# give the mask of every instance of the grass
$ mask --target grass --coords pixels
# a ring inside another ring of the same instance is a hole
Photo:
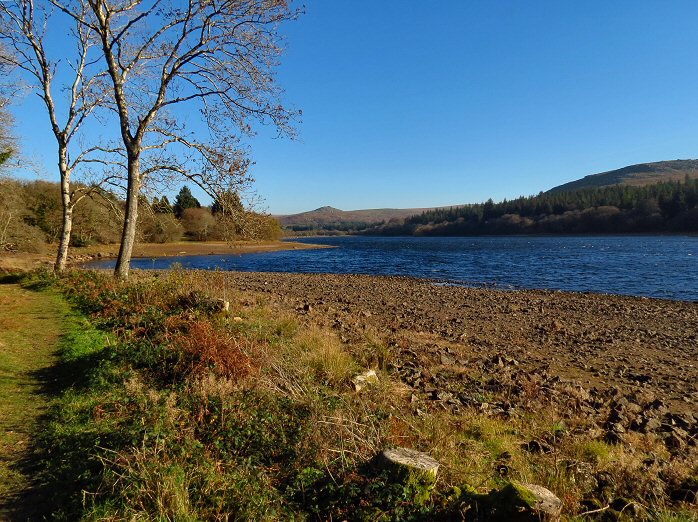
[[[536,483],[550,489],[562,499],[564,516],[571,520],[618,519],[637,503],[634,516],[648,520],[691,520],[697,509],[670,501],[670,487],[696,475],[694,453],[672,456],[657,438],[638,435],[628,446],[614,445],[576,430],[586,420],[566,417],[552,405],[516,416],[487,415],[475,407],[452,412],[411,400],[411,390],[390,372],[395,355],[382,340],[370,338],[349,347],[334,335],[262,298],[237,293],[222,274],[175,270],[166,274],[136,274],[125,284],[94,272],[76,272],[57,279],[43,273],[24,280],[25,286],[59,289],[90,322],[73,315],[61,339],[60,358],[52,370],[56,397],[36,437],[36,456],[53,518],[82,520],[474,520],[513,483]],[[443,464],[434,490],[420,491],[418,485],[397,482],[373,465],[377,452],[396,445],[426,451]],[[378,370],[379,381],[356,393],[350,378],[370,366]],[[215,305],[218,298],[231,302],[229,314]],[[58,299],[50,293],[40,293],[40,299]],[[531,451],[531,440],[546,451]],[[482,389],[488,396],[498,393]]]
[[[69,386],[80,375],[79,368],[87,356],[103,345],[105,336],[90,327],[84,318],[74,313],[62,297],[54,292],[35,293],[13,284],[2,284],[0,288],[0,420],[0,447],[2,451],[0,462],[0,498],[7,499],[0,512],[20,520],[41,516],[43,509],[51,509],[43,499],[54,494],[53,488],[63,488],[60,484],[49,485],[41,474],[42,464],[37,456],[41,439],[46,435],[46,423],[51,411],[54,397]]]
[[[15,498],[18,493],[29,489],[30,482],[21,464],[25,457],[30,443],[31,431],[48,402],[40,393],[41,381],[36,374],[53,363],[55,347],[62,329],[59,301],[55,295],[45,298],[23,290],[15,285],[0,285],[0,499]],[[4,511],[10,510],[10,506],[2,506]]]
[[[357,373],[358,367],[350,355],[344,350],[336,336],[316,328],[310,328],[295,336],[293,345],[294,349],[289,355],[297,361],[308,372],[312,381],[321,383],[333,387],[338,387],[347,384],[350,378]]]

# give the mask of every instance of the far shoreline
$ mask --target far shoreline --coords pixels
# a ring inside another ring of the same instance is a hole
[[[546,238],[557,237],[637,237],[698,237],[698,232],[646,232],[606,233],[599,232],[591,233],[548,233],[542,232],[538,233],[478,234],[456,235],[445,235],[431,234],[433,235],[399,234],[394,235],[388,234],[372,234],[358,233],[338,234],[334,235],[330,234],[317,235],[313,236],[288,236],[287,239],[325,238],[344,237],[356,237],[389,238],[393,237],[402,238],[494,238],[501,237],[505,238],[518,237],[542,237]]]
[[[217,241],[200,242],[194,241],[182,241],[167,243],[138,243],[134,247],[131,259],[185,256],[216,255],[226,254],[231,255],[282,251],[334,248],[328,245],[301,243],[279,240],[277,241],[237,241],[233,242]],[[22,272],[39,268],[52,267],[55,262],[56,250],[54,248],[45,253],[4,253],[0,260],[0,273]],[[71,267],[78,267],[87,262],[102,259],[112,259],[118,256],[119,244],[93,245],[86,247],[70,247],[67,264]]]
[[[177,256],[208,255],[233,254],[258,253],[293,250],[300,250],[334,248],[332,246],[292,242],[279,240],[277,241],[237,241],[233,242],[217,241],[203,242],[183,241],[163,244],[149,243],[140,244],[134,247],[132,258],[172,257]],[[118,250],[111,257],[116,257]]]

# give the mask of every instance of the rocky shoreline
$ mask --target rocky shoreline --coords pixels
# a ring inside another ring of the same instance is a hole
[[[230,288],[263,294],[279,307],[300,314],[309,323],[332,327],[347,345],[366,343],[366,339],[376,339],[377,351],[373,364],[383,366],[410,387],[416,408],[441,408],[457,412],[460,407],[476,408],[486,414],[511,416],[553,408],[580,430],[613,442],[624,442],[634,433],[653,433],[663,438],[669,451],[680,453],[695,447],[698,439],[698,303],[597,294],[550,291],[507,291],[449,286],[432,281],[398,277],[237,272],[226,276]],[[546,451],[548,441],[531,441],[531,451]]]

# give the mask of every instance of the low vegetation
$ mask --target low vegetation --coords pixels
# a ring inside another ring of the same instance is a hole
[[[524,482],[550,488],[563,502],[563,517],[570,520],[693,520],[698,511],[694,502],[698,476],[695,443],[673,452],[654,434],[634,434],[629,443],[616,443],[580,430],[565,414],[565,405],[549,403],[516,416],[486,415],[477,407],[449,410],[413,400],[396,371],[396,353],[386,340],[372,338],[349,344],[257,294],[236,292],[223,273],[176,271],[169,273],[137,273],[127,282],[117,282],[105,274],[82,271],[60,276],[37,272],[24,278],[24,286],[57,288],[100,332],[101,343],[66,343],[61,362],[70,377],[39,436],[41,481],[51,492],[55,518],[94,520],[483,520],[493,501],[502,502]],[[435,485],[428,487],[418,481],[401,481],[374,465],[377,454],[390,447],[405,447],[426,452],[442,464]],[[372,366],[379,378],[357,390],[352,377]],[[481,382],[481,394],[497,401],[496,392]]]
[[[368,230],[376,227],[375,223],[347,221],[339,221],[321,224],[293,224],[283,227],[284,232],[295,237],[307,236],[326,235],[332,236],[341,235],[354,234]]]

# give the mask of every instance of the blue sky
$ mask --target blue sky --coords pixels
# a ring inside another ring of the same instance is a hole
[[[305,16],[285,28],[288,49],[277,79],[286,90],[285,101],[303,111],[298,140],[276,139],[270,129],[263,129],[249,142],[257,190],[271,213],[292,213],[330,205],[347,210],[384,207],[430,207],[530,195],[585,175],[641,162],[698,157],[698,1],[557,1],[443,0],[435,3],[412,0],[307,0]],[[28,101],[16,111],[25,151],[45,163],[47,173],[55,162],[49,151],[50,136],[36,131],[47,123]]]

